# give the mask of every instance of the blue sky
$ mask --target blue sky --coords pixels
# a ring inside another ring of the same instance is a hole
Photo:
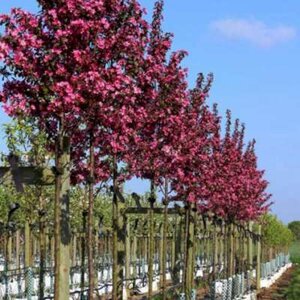
[[[270,183],[269,189],[273,196],[274,205],[272,210],[285,222],[300,218],[300,202],[298,190],[300,186],[300,157],[298,149],[300,149],[300,125],[299,121],[300,101],[300,61],[299,57],[300,49],[300,2],[296,0],[263,0],[212,0],[208,1],[194,0],[185,1],[179,0],[165,0],[165,17],[164,26],[165,30],[175,33],[174,44],[174,49],[185,49],[190,53],[184,64],[189,70],[189,81],[192,86],[198,72],[213,72],[215,76],[215,81],[211,92],[210,103],[217,102],[222,113],[228,108],[232,110],[233,116],[241,119],[246,124],[248,140],[254,137],[257,141],[257,152],[259,159],[259,166],[266,170],[266,176]],[[18,6],[32,11],[37,9],[36,2],[32,0],[11,0],[0,2],[0,12],[8,12],[11,7]],[[138,182],[132,182],[128,188],[132,190],[142,191],[145,185]],[[140,0],[143,6],[147,8],[150,15],[154,0]],[[8,120],[0,111],[0,124]]]

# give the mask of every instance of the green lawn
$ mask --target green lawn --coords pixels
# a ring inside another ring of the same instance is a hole
[[[291,261],[294,263],[300,264],[300,241],[296,241],[298,242],[294,242],[291,247],[290,250],[291,257]]]
[[[293,276],[289,286],[286,290],[285,293],[285,298],[283,299],[294,300],[299,300],[300,298],[300,241],[296,241],[298,242],[294,242],[290,249],[291,259],[293,263],[298,265],[293,273]]]

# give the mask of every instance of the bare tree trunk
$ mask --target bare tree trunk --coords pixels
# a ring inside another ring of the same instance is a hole
[[[58,137],[56,153],[56,163],[55,186],[55,291],[54,295],[56,300],[69,299],[69,285],[70,263],[70,247],[71,237],[69,219],[69,202],[70,180],[70,143],[69,138],[65,136],[63,122],[61,122]]]
[[[166,285],[167,287],[166,278],[166,273],[167,253],[167,241],[168,217],[168,181],[166,177],[165,180],[164,199],[164,209],[163,228],[163,237],[162,235],[163,241],[163,246],[162,269],[162,288],[163,300],[166,300]]]
[[[124,209],[125,205],[118,197],[117,192],[119,192],[118,188],[117,176],[118,174],[116,157],[114,157],[113,166],[114,169],[113,174],[113,295],[112,300],[122,300],[123,298],[124,267],[125,259],[125,251],[126,229],[126,224],[124,214]]]
[[[234,226],[231,222],[227,227],[228,231],[228,239],[227,244],[228,242],[227,249],[227,257],[228,277],[232,277],[233,275],[233,267],[234,247]]]
[[[136,229],[133,234],[132,249],[132,254],[131,252],[132,257],[133,267],[133,273],[132,275],[134,279],[136,279],[137,273],[136,265],[137,261],[137,236],[136,236],[137,234]]]
[[[85,284],[85,257],[86,243],[85,239],[86,235],[86,222],[87,212],[84,207],[84,209],[82,213],[82,218],[83,232],[81,238],[81,285],[80,283],[82,293],[83,293]]]
[[[94,298],[95,281],[94,268],[94,234],[93,236],[94,220],[93,214],[94,206],[94,184],[95,180],[94,171],[95,166],[94,149],[92,138],[91,137],[90,154],[90,170],[88,187],[89,191],[89,195],[88,218],[88,244],[87,242],[88,250],[88,263],[89,281],[89,285],[88,298],[91,300],[95,299]]]
[[[187,206],[186,210],[185,229],[185,257],[184,276],[183,274],[184,280],[183,285],[187,300],[188,299],[190,299],[191,292],[193,285],[193,280],[194,280],[193,276],[194,256],[193,258],[194,253],[193,249],[194,245],[194,213],[192,212],[192,208],[190,203],[188,203]]]
[[[7,247],[8,251],[7,249],[7,254],[6,258],[8,261],[8,269],[12,268],[11,267],[12,261],[12,232],[9,232],[8,235],[8,240]]]
[[[155,182],[151,181],[151,195],[149,200],[150,204],[149,217],[149,245],[148,266],[148,298],[151,299],[153,292],[153,265],[154,245],[154,204],[156,199],[155,198],[155,188],[154,183]]]
[[[118,300],[117,296],[118,294],[118,251],[117,247],[118,241],[118,233],[117,235],[118,227],[118,219],[117,210],[118,200],[116,194],[114,190],[113,195],[113,246],[113,285],[112,300]],[[115,166],[115,161],[112,163],[114,164],[113,169],[114,167],[113,182],[113,188],[115,191],[116,183],[116,177],[117,169],[116,171],[117,166]]]
[[[77,264],[77,234],[75,231],[73,235],[72,256],[72,265],[74,268]]]
[[[257,256],[256,273],[256,287],[257,291],[259,291],[261,287],[261,225],[258,225],[258,237],[259,235],[257,242]]]
[[[126,288],[126,294],[129,295],[130,290],[129,285],[130,281],[129,281],[131,273],[130,267],[131,269],[130,262],[130,257],[132,257],[133,253],[133,251],[131,251],[131,231],[130,224],[128,221],[126,224],[126,243],[125,248],[126,246],[125,253],[126,256],[125,261],[125,270]]]
[[[16,235],[16,268],[19,272],[20,266],[20,230],[17,230]]]
[[[26,221],[25,224],[25,268],[26,272],[31,266],[32,262],[31,248],[30,237],[30,226],[29,221]],[[26,295],[29,287],[29,285],[28,278],[29,277],[25,276],[25,287]]]
[[[44,286],[45,288],[44,276],[46,257],[46,246],[45,225],[44,221],[45,207],[45,202],[43,196],[40,196],[40,217],[39,224],[40,230],[39,235],[40,251],[39,256],[40,254],[39,261],[40,266],[39,273],[39,299],[43,299],[44,297]]]
[[[217,224],[215,221],[213,224],[213,271],[212,278],[214,282],[216,279],[217,266],[218,254],[218,248],[217,231]]]
[[[94,262],[99,260],[99,229],[100,223],[98,219],[96,219],[95,225],[96,231],[94,237]],[[96,290],[98,286],[98,272],[97,267],[94,272],[94,279]]]

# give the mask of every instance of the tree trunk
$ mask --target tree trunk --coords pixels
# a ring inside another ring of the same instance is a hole
[[[180,282],[180,266],[179,259],[181,251],[182,231],[181,220],[179,220],[179,225],[177,219],[177,214],[175,217],[175,223],[173,232],[172,249],[172,274],[173,284],[176,285]]]
[[[17,230],[16,235],[16,268],[19,272],[20,266],[20,230]]]
[[[70,249],[71,237],[69,219],[69,203],[70,181],[70,145],[69,138],[64,135],[63,124],[60,124],[60,131],[58,136],[58,140],[56,152],[55,197],[55,272],[55,300],[69,299],[69,285],[70,263]]]
[[[77,264],[77,236],[76,232],[74,232],[73,237],[72,255],[72,265],[74,268]]]
[[[154,246],[154,212],[155,192],[155,188],[154,183],[155,182],[151,181],[151,189],[150,193],[151,193],[149,201],[150,202],[149,217],[149,245],[148,266],[148,298],[151,299],[153,292],[153,266]]]
[[[91,138],[90,153],[90,166],[89,183],[88,185],[89,193],[88,220],[88,244],[87,242],[88,250],[88,261],[89,281],[89,285],[88,298],[91,300],[95,299],[94,298],[95,281],[94,266],[94,237],[93,233],[94,221],[93,215],[94,205],[94,184],[95,180],[94,171],[95,166],[94,148],[92,139]]]
[[[216,222],[214,223],[213,224],[213,275],[212,273],[213,281],[217,280],[216,279],[217,268],[218,260],[218,240],[217,236],[218,232],[217,230],[217,226]]]
[[[85,284],[85,257],[86,241],[85,239],[86,235],[86,222],[87,212],[84,207],[84,209],[82,213],[82,219],[83,231],[81,237],[81,281],[80,285],[82,293],[83,293]]]
[[[193,287],[193,283],[194,279],[193,276],[194,256],[193,258],[194,253],[193,249],[194,245],[194,232],[195,228],[194,224],[195,218],[193,211],[192,213],[192,208],[190,203],[188,203],[186,208],[185,225],[185,256],[184,275],[184,279],[183,284],[184,290],[186,297],[186,299],[190,299],[191,293]]]
[[[257,256],[256,273],[256,287],[257,291],[259,291],[261,287],[261,225],[258,225],[258,233],[259,237],[257,243]]]
[[[167,253],[167,238],[168,231],[167,233],[168,225],[168,180],[165,178],[164,201],[164,209],[163,228],[163,234],[162,239],[163,237],[163,242],[162,249],[163,247],[162,254],[162,288],[163,300],[166,300],[166,289],[167,285],[166,280],[166,273]]]
[[[126,257],[125,262],[125,270],[126,288],[126,293],[128,296],[130,291],[129,286],[130,282],[129,279],[131,278],[130,266],[130,257],[132,257],[133,253],[133,251],[131,251],[131,237],[130,226],[129,222],[127,222],[126,227],[126,246],[125,253]]]
[[[46,242],[45,229],[44,216],[45,204],[44,199],[41,195],[40,198],[40,217],[39,224],[40,230],[39,234],[40,252],[39,262],[40,266],[39,273],[39,299],[43,299],[44,297],[44,289],[45,285],[44,278],[44,274],[46,258]]]
[[[9,240],[11,240],[11,232],[9,231],[5,233],[5,250],[4,254],[5,264],[4,268],[5,280],[5,285],[6,289],[4,299],[7,300],[9,299],[8,282],[8,272],[10,268],[10,262],[9,255],[10,257],[9,250],[10,252],[9,247],[10,247],[9,244],[10,244]]]
[[[174,277],[175,279],[175,275],[176,257],[176,238],[177,232],[176,228],[177,224],[177,215],[175,215],[175,220],[173,224],[171,247],[171,266],[172,278],[173,284],[175,284]]]
[[[137,274],[137,268],[136,270],[137,266],[137,239],[136,235],[137,233],[135,229],[135,232],[133,234],[132,251],[131,256],[132,254],[133,269],[133,273],[132,275],[135,281]]]
[[[31,266],[31,251],[30,234],[30,225],[28,221],[26,221],[25,226],[25,270],[27,271]],[[26,293],[27,293],[29,285],[28,279],[26,275],[25,278],[25,287]]]
[[[117,164],[116,157],[114,157],[114,161],[113,181],[113,295],[112,300],[123,300],[123,290],[124,274],[125,252],[126,224],[124,217],[124,211],[125,203],[119,200],[117,194],[118,189],[117,176]]]
[[[233,275],[233,269],[234,251],[234,231],[234,225],[231,223],[228,228],[228,247],[227,256],[228,264],[227,262],[228,268],[228,277],[232,277]]]
[[[55,238],[53,234],[52,234],[50,242],[50,247],[51,265],[52,269],[55,265]]]
[[[100,225],[99,220],[96,219],[95,225],[96,231],[95,235],[94,236],[94,262],[99,260],[99,227]],[[97,289],[98,285],[98,271],[96,267],[96,270],[94,272],[94,280],[95,286]],[[96,294],[96,291],[95,292]]]
[[[159,255],[159,263],[160,287],[163,293],[164,288],[163,287],[163,268],[164,258],[163,260],[164,254],[164,240],[163,242],[164,236],[163,232],[164,228],[164,224],[162,222],[159,227],[159,229],[158,244],[156,248],[158,249]]]
[[[12,259],[12,232],[9,232],[8,235],[8,242],[7,249],[8,249],[6,258],[7,260],[8,265],[8,269],[11,269]]]

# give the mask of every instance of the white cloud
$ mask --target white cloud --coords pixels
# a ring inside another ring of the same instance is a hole
[[[260,21],[255,20],[233,19],[225,19],[221,20],[218,20],[211,23],[211,27],[220,34],[226,38],[234,40],[245,40],[257,46],[265,48],[274,46],[274,45],[291,40],[296,37],[296,29],[292,27],[288,26],[269,26],[264,23]]]

